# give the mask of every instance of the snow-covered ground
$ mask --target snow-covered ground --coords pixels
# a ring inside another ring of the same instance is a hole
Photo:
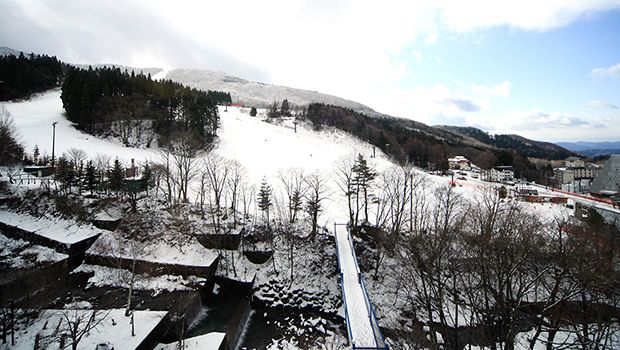
[[[159,240],[156,242],[150,242],[146,244],[137,245],[133,242],[124,239],[118,235],[108,232],[104,232],[86,252],[91,255],[108,256],[113,252],[118,257],[124,257],[130,259],[135,258],[142,261],[147,261],[164,264],[173,264],[191,266],[210,267],[218,255],[217,251],[204,248],[195,238],[181,243],[167,240],[163,237],[152,238]]]
[[[72,244],[97,235],[103,232],[91,225],[78,225],[75,220],[66,220],[61,218],[35,217],[25,214],[12,212],[5,210],[0,210],[0,222],[31,232],[37,235],[45,237],[64,244]]]
[[[27,101],[13,102],[6,102],[5,106],[13,118],[16,127],[19,133],[19,138],[24,145],[27,152],[32,153],[36,144],[39,148],[40,155],[51,157],[52,152],[53,130],[52,122],[57,122],[55,129],[55,142],[54,153],[57,158],[71,148],[81,149],[87,152],[89,158],[94,159],[97,154],[106,154],[112,157],[117,157],[127,164],[132,158],[137,160],[154,159],[159,157],[157,150],[149,149],[128,148],[116,142],[104,140],[75,129],[70,121],[65,118],[65,114],[60,97],[62,91],[58,89],[39,94]]]
[[[153,76],[154,79],[169,79],[201,90],[216,90],[230,92],[233,103],[241,103],[247,106],[266,107],[275,101],[280,102],[286,98],[292,105],[303,106],[315,102],[319,102],[348,108],[371,115],[379,114],[369,107],[362,104],[335,96],[312,91],[250,81],[224,73],[200,69],[176,69],[169,71],[164,71]]]
[[[178,342],[166,344],[160,344],[154,349],[159,350],[218,350],[223,341],[226,333],[220,333],[214,332],[203,335],[186,339],[184,340],[184,344],[181,349]]]
[[[77,348],[81,350],[94,350],[98,344],[108,344],[116,349],[135,349],[164,317],[167,312],[161,311],[134,311],[135,337],[131,333],[131,318],[125,316],[125,309],[114,309],[110,310],[98,310],[94,319],[101,322],[95,328],[83,336]],[[87,318],[92,315],[93,311],[80,309],[72,310],[43,310],[35,320],[26,327],[19,328],[16,334],[16,345],[0,344],[0,349],[30,350],[35,348],[35,338],[39,338],[39,347],[47,349],[59,349],[58,341],[47,344],[43,343],[59,325],[61,330],[66,326],[67,319],[74,322],[79,318]],[[67,338],[66,346],[70,346]]]
[[[188,284],[196,284],[202,282],[206,282],[205,278],[190,276],[186,279],[181,276],[172,275],[150,276],[143,274],[135,277],[133,289],[138,290],[146,290],[153,291],[158,294],[165,291],[169,292],[174,291],[186,291],[195,290]],[[129,283],[123,283],[123,281],[131,281],[131,272],[127,270],[95,265],[83,264],[72,272],[91,272],[95,274],[88,281],[89,286],[102,287],[106,286],[117,287],[127,287]]]
[[[38,245],[33,245],[28,242],[22,240],[9,238],[0,232],[0,266],[3,266],[7,268],[22,269],[32,268],[43,264],[60,261],[69,257],[68,255],[57,252],[50,248]]]

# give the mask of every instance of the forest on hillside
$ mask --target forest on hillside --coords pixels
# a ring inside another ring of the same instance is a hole
[[[417,166],[431,170],[444,170],[448,169],[447,158],[451,156],[462,155],[468,158],[475,164],[486,169],[501,165],[512,165],[516,176],[543,183],[548,180],[550,168],[540,168],[531,162],[526,157],[511,149],[494,149],[470,146],[460,142],[457,138],[442,137],[415,125],[408,125],[409,121],[388,117],[384,118],[370,117],[346,108],[318,103],[309,104],[305,117],[313,124],[315,129],[319,129],[324,125],[340,129],[364,140],[377,147],[400,163],[411,163]]]
[[[13,55],[0,56],[0,101],[5,101],[27,97],[33,93],[40,92],[56,87],[60,84],[64,73],[64,64],[56,58],[45,55],[25,55],[22,53],[17,57]]]
[[[188,137],[203,146],[212,142],[216,135],[219,124],[217,104],[230,103],[230,94],[225,92],[196,90],[168,80],[162,81],[154,80],[148,75],[123,72],[118,68],[106,67],[86,70],[75,68],[70,69],[63,84],[61,96],[68,120],[75,123],[78,128],[97,135],[112,136],[119,137],[124,144],[150,147],[156,134],[160,145],[167,144],[171,138],[180,135]]]

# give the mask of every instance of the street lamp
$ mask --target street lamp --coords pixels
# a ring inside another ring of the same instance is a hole
[[[54,164],[55,159],[54,155],[55,147],[55,128],[57,124],[57,122],[53,122],[52,124],[53,128],[53,135],[52,152],[52,156],[51,161],[52,165],[52,169],[54,169],[55,162]]]

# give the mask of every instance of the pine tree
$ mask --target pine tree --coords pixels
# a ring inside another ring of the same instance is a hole
[[[152,171],[148,162],[146,162],[143,167],[142,174],[142,178],[143,186],[146,190],[148,197],[148,190],[151,184],[152,176]]]
[[[40,156],[40,152],[39,148],[37,144],[35,144],[33,152],[33,160],[35,164],[38,164],[38,157]]]
[[[113,165],[113,167],[110,171],[108,176],[109,188],[114,191],[118,192],[122,189],[124,177],[123,170],[121,163],[118,158],[115,158]]]
[[[62,190],[68,190],[70,193],[72,184],[75,180],[75,173],[74,168],[66,158],[64,155],[57,159],[55,166],[56,175],[56,179],[60,184]]]
[[[361,191],[363,195],[363,204],[364,208],[365,222],[369,221],[368,220],[368,196],[372,183],[376,176],[376,172],[369,166],[365,158],[360,154],[359,154],[352,169],[354,175],[353,184],[356,189],[358,199]],[[358,222],[359,209],[356,214],[356,218],[355,222],[356,226]]]
[[[256,107],[252,107],[250,111],[250,116],[255,117],[257,115],[257,111]]]
[[[258,197],[258,203],[259,208],[264,214],[266,218],[267,226],[268,230],[270,228],[269,217],[269,212],[272,205],[271,196],[272,191],[271,188],[267,182],[266,178],[263,178],[259,192]]]
[[[97,180],[98,178],[96,173],[96,169],[92,160],[89,160],[86,165],[86,167],[84,177],[84,183],[86,190],[90,191],[92,195],[97,184]]]
[[[288,117],[291,115],[289,103],[287,99],[284,99],[281,105],[280,112],[280,116],[287,117]]]
[[[270,107],[267,113],[268,118],[278,118],[280,115],[278,109],[278,107],[277,102],[274,101],[272,105]]]

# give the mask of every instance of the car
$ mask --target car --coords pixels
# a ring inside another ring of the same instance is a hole
[[[463,176],[462,176],[457,179],[459,180],[468,180]]]

